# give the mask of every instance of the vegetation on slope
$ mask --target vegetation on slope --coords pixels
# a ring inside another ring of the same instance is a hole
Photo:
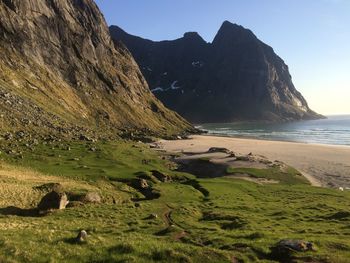
[[[260,185],[250,182],[225,177],[219,178],[197,178],[192,175],[175,171],[176,165],[169,160],[169,154],[152,151],[147,145],[128,141],[102,142],[67,142],[61,141],[41,142],[29,149],[24,142],[8,152],[10,142],[1,141],[0,192],[2,196],[0,214],[0,260],[7,262],[145,262],[286,262],[293,260],[301,262],[349,262],[350,254],[349,229],[350,215],[347,211],[350,198],[350,193],[312,187],[302,182]],[[80,192],[93,191],[102,194],[103,203],[70,208],[42,217],[20,216],[18,211],[35,207],[45,193],[36,187],[49,182],[60,182],[67,192]],[[303,239],[311,242],[316,246],[316,251],[292,254],[287,260],[274,257],[271,248],[280,240],[285,238]],[[131,183],[139,177],[146,178],[148,183],[159,195],[153,199],[148,199]],[[88,231],[88,241],[83,244],[77,244],[72,241],[81,229]],[[154,176],[154,169],[167,175],[173,179],[163,183]],[[268,175],[267,171],[253,171],[256,176]],[[283,175],[292,178],[296,174],[292,172]]]

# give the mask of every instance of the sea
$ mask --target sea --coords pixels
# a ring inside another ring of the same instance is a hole
[[[327,116],[327,119],[303,121],[299,121],[283,123],[232,123],[201,124],[196,127],[207,132],[212,135],[227,136],[231,137],[248,138],[281,141],[297,142],[318,144],[350,146],[350,115],[335,115],[333,116]]]

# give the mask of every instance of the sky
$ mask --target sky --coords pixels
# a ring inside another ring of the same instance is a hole
[[[223,21],[227,20],[250,29],[263,41],[274,48],[275,52],[284,60],[289,67],[295,86],[304,96],[313,110],[325,115],[344,114],[350,114],[350,0],[126,0],[95,0],[105,17],[109,25],[118,25],[129,33],[153,40],[168,40],[180,38],[187,31],[197,31],[208,43],[212,41]]]

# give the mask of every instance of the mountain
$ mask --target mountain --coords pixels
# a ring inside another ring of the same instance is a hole
[[[114,133],[121,129],[136,129],[158,134],[176,133],[192,129],[191,125],[175,113],[169,110],[151,93],[143,76],[129,51],[122,45],[114,45],[104,18],[93,0],[0,0],[0,131],[25,130],[48,133],[55,132],[69,135],[80,129]]]
[[[240,26],[226,21],[222,25],[212,43],[208,43],[196,32],[185,33],[183,37],[176,40],[155,42],[131,35],[116,26],[110,26],[111,35],[116,44],[123,42],[133,55],[153,92],[164,104],[194,123],[213,122],[225,122],[247,120],[283,121],[322,118],[322,116],[312,111],[303,97],[295,88],[287,66],[281,58],[275,54],[272,48],[260,41],[251,31]]]

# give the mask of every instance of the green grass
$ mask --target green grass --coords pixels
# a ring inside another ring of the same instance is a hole
[[[350,215],[348,211],[350,200],[350,193],[312,187],[291,168],[284,173],[278,173],[274,170],[244,169],[229,172],[246,173],[252,176],[278,180],[282,183],[261,185],[231,178],[209,178],[198,179],[191,175],[173,171],[174,164],[142,144],[119,141],[111,143],[97,143],[92,146],[98,150],[92,153],[90,143],[77,142],[63,143],[56,145],[39,145],[32,151],[22,144],[15,147],[16,152],[21,152],[23,158],[19,158],[18,154],[1,154],[3,161],[19,167],[29,167],[56,180],[74,180],[72,187],[83,188],[87,185],[98,188],[104,197],[115,194],[120,197],[119,202],[113,203],[110,198],[100,205],[91,205],[63,210],[45,217],[24,217],[13,215],[5,215],[0,208],[0,261],[9,262],[232,262],[234,258],[240,262],[273,262],[270,248],[280,240],[286,238],[304,239],[312,242],[318,247],[316,251],[295,255],[296,261],[329,262],[350,262]],[[135,203],[130,199],[143,195],[126,184],[138,176],[146,177],[153,188],[159,191],[160,198]],[[157,169],[174,177],[173,182],[163,183],[153,178],[150,171]],[[81,228],[87,230],[89,235],[87,243],[79,245],[71,242]],[[9,188],[14,187],[22,182],[24,190],[32,191],[32,185],[27,186],[20,179],[6,182]],[[15,196],[9,196],[5,203],[9,206],[22,206]],[[157,214],[158,218],[150,218],[150,214]],[[33,199],[38,201],[39,196],[37,192]],[[33,205],[29,203],[23,208],[29,208]],[[68,143],[71,150],[67,150]]]
[[[104,179],[128,179],[136,177],[136,173],[141,172],[155,170],[167,170],[172,164],[162,159],[155,152],[150,150],[148,146],[140,143],[128,143],[120,141],[112,143],[84,143],[80,142],[60,143],[53,143],[49,145],[38,144],[33,152],[28,148],[22,145],[16,147],[15,151],[21,153],[22,158],[18,158],[18,154],[2,156],[9,163],[32,168],[41,172],[53,175],[63,176],[78,179],[83,179],[93,181]],[[94,152],[89,149],[96,148]]]
[[[230,167],[227,169],[227,173],[232,174],[246,174],[251,176],[255,178],[264,178],[279,181],[280,183],[289,184],[308,184],[308,182],[306,178],[301,175],[298,171],[291,167],[287,167],[284,172],[283,170],[282,173],[280,169],[275,167],[263,169],[251,168],[234,168]]]

